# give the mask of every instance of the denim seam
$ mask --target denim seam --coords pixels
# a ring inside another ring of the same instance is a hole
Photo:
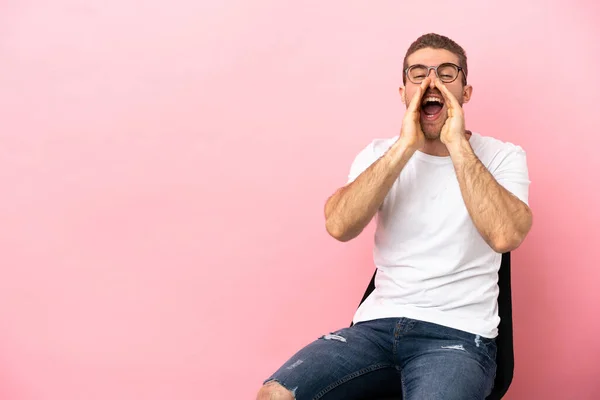
[[[495,348],[490,349],[489,344],[483,344],[484,349],[485,347],[484,355],[492,362],[496,363],[497,361],[497,346],[493,347]],[[491,356],[491,353],[495,354],[494,355],[494,357]]]
[[[375,364],[368,367],[359,370],[350,374],[349,374],[335,382],[331,384],[324,389],[317,393],[313,399],[313,400],[317,400],[324,396],[328,392],[341,385],[344,383],[356,378],[367,373],[386,368],[393,368],[393,365],[383,364]]]
[[[404,318],[400,318],[396,323],[396,324],[394,328],[394,338],[395,340],[409,333],[414,329],[416,325],[416,321]]]
[[[492,391],[494,386],[496,374],[496,365],[491,365],[488,367],[481,366],[481,362],[477,361],[484,371],[484,373],[489,380],[483,380],[481,381],[482,389],[483,393],[485,393],[486,399]],[[492,369],[494,372],[494,374],[491,374]]]
[[[396,360],[398,353],[399,340],[408,333],[414,328],[416,324],[416,320],[409,319],[402,317],[397,320],[394,328],[393,335],[393,340],[392,351],[393,359]]]
[[[405,378],[402,367],[401,369],[400,367],[400,375],[401,389],[403,397],[405,397],[407,392],[406,388],[405,379]]]

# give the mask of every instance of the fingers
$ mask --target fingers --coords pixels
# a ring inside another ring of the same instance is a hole
[[[447,88],[441,81],[438,77],[435,81],[435,86],[439,89],[443,96],[445,100],[445,102],[449,110],[457,110],[461,108],[456,98]]]
[[[419,87],[411,100],[408,108],[407,111],[412,112],[416,112],[420,111],[422,97],[425,92],[431,81],[431,78],[427,77],[421,84]]]

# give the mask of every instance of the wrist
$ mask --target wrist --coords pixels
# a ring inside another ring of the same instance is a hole
[[[463,135],[462,135],[454,140],[446,143],[445,144],[450,155],[453,160],[457,160],[474,153],[468,139]]]
[[[398,153],[408,153],[413,154],[421,147],[421,143],[417,142],[417,141],[405,139],[403,136],[400,136],[392,146],[390,149]]]
[[[410,159],[417,150],[415,146],[408,143],[400,138],[395,142],[392,145],[386,153],[388,160],[392,165],[399,164],[403,164]]]
[[[418,150],[418,146],[416,144],[412,144],[405,140],[404,141],[401,136],[397,141],[393,143],[388,152],[395,158],[399,158],[403,156],[403,155],[407,155],[411,156]]]

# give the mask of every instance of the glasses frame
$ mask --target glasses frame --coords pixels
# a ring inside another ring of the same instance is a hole
[[[427,70],[426,77],[429,76],[431,70],[434,70],[437,77],[444,83],[451,83],[455,81],[458,77],[462,70],[463,74],[463,82],[466,86],[466,78],[463,68],[451,62],[446,62],[448,63],[443,63],[437,66],[428,66],[421,64],[415,64],[408,67],[404,70],[405,75],[409,81],[415,84],[419,84],[422,82],[414,82],[410,77],[408,73],[412,68],[419,67],[426,68]],[[451,81],[445,82],[439,77],[438,72],[438,68],[443,67],[448,65],[452,66],[456,68],[458,72],[455,78]]]

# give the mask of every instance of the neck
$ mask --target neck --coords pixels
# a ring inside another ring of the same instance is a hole
[[[423,153],[434,156],[443,157],[448,157],[450,154],[446,146],[442,143],[439,138],[431,140],[426,139],[424,145],[418,150]],[[467,140],[469,140],[472,134],[468,129],[465,133]]]
[[[426,139],[425,143],[419,150],[423,153],[434,156],[445,157],[449,156],[449,153],[445,145],[438,139],[432,140]]]

